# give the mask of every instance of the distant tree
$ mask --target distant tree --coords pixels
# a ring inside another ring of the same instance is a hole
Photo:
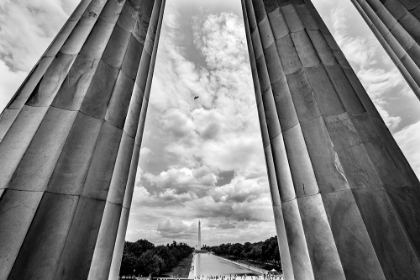
[[[120,275],[132,275],[135,269],[137,276],[138,274],[145,275],[157,275],[163,272],[167,272],[171,270],[183,259],[193,252],[194,249],[184,243],[178,243],[174,241],[172,244],[157,246],[146,240],[139,240],[135,242],[127,242],[125,243],[121,267],[120,271]]]
[[[236,243],[231,246],[231,255],[235,256],[235,257],[239,258],[241,254],[243,249],[243,245],[239,243]]]
[[[272,237],[262,242],[258,242],[254,243],[247,242],[244,244],[237,243],[233,244],[229,243],[225,244],[221,244],[218,246],[206,247],[206,250],[212,251],[216,254],[241,259],[266,263],[272,263],[280,266],[280,257],[278,243],[276,237]]]

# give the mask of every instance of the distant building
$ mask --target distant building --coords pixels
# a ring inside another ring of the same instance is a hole
[[[201,222],[199,219],[198,228],[198,245],[197,250],[201,250]]]

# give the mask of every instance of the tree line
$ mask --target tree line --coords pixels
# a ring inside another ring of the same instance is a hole
[[[130,242],[126,241],[125,243],[123,255],[120,272],[120,276],[131,275],[140,275],[145,276],[154,275],[158,275],[164,272],[168,272],[178,265],[178,263],[192,253],[194,249],[184,243],[178,243],[174,241],[170,244],[157,246],[146,240],[141,239],[135,242]]]
[[[278,244],[276,236],[268,239],[267,240],[254,243],[247,242],[243,244],[237,243],[232,244],[232,243],[223,244],[216,246],[209,247],[204,245],[203,250],[212,251],[217,255],[224,256],[228,257],[232,259],[241,259],[249,261],[257,262],[266,264],[267,263],[275,264],[276,266],[280,266],[280,257]]]

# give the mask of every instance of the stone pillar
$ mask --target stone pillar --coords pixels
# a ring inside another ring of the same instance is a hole
[[[3,113],[1,119],[4,138],[0,144],[0,275],[0,279],[108,279],[118,230],[126,227],[127,211],[129,207],[142,136],[159,33],[161,17],[165,0],[83,0],[52,44]]]
[[[143,106],[139,123],[139,127],[137,133],[136,144],[131,161],[127,183],[119,225],[112,260],[110,272],[108,280],[118,280],[122,260],[126,233],[128,224],[131,205],[134,191],[139,159],[140,150],[145,124],[147,110],[148,106]],[[151,63],[145,90],[145,100],[149,101],[154,70],[159,42],[162,23],[164,12],[164,8],[166,0],[163,0],[161,6],[160,10],[156,9],[156,13],[153,14],[152,21],[156,29],[155,41],[153,46],[153,50],[151,58]]]
[[[416,95],[420,100],[420,4],[419,0],[351,0],[369,26],[402,74]]]
[[[417,279],[420,272],[420,235],[420,185],[418,180],[343,54],[310,1],[306,0],[242,0],[249,51],[271,192],[282,263],[286,279],[318,279],[322,280],[357,279]]]

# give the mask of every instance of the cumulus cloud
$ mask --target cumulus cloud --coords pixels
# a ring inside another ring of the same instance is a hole
[[[159,193],[164,192],[170,190],[177,194],[192,192],[201,196],[210,188],[214,187],[217,177],[212,173],[210,169],[203,165],[202,167],[195,169],[182,168],[178,169],[172,168],[157,175],[149,173],[145,173],[143,176],[144,180],[146,180],[151,184],[154,191]]]
[[[344,3],[334,1],[329,4],[330,13],[326,22],[340,47],[349,61],[384,120],[390,130],[395,132],[403,128],[399,125],[403,122],[399,115],[400,113],[395,108],[397,103],[407,102],[407,96],[403,93],[407,85],[398,69],[394,66],[389,57],[381,46],[376,38],[364,22],[354,7],[350,2]],[[327,5],[324,3],[318,3],[319,6]]]
[[[185,52],[185,42],[179,42],[180,37],[185,38],[180,29],[186,19],[169,5],[167,10],[168,22],[164,24],[152,92],[151,99],[152,113],[148,115],[146,129],[152,129],[144,137],[143,146],[150,150],[161,169],[147,157],[140,164],[143,174],[137,185],[136,205],[141,209],[156,209],[158,217],[162,211],[172,210],[171,217],[194,224],[202,218],[203,236],[212,227],[212,235],[205,238],[211,243],[217,243],[239,235],[237,230],[246,228],[249,222],[261,225],[241,237],[245,241],[252,237],[268,236],[274,233],[274,224],[257,113],[242,18],[232,13],[209,14],[200,10],[198,15],[191,14],[193,52],[193,58]],[[169,222],[162,215],[159,226],[162,231],[159,238],[163,241],[178,234],[173,228],[182,228],[186,224]],[[165,223],[172,233],[168,235],[163,229]],[[181,232],[181,238],[188,238]]]
[[[335,39],[345,54],[350,63],[358,68],[365,68],[372,65],[376,63],[376,54],[378,50],[378,45],[374,39],[375,38],[356,36],[350,36],[349,31],[352,19],[348,14],[348,10],[343,6],[337,6],[331,10],[332,31]]]
[[[24,71],[13,71],[8,67],[4,61],[0,60],[0,78],[1,76],[0,83],[0,112],[2,111],[14,94],[16,90],[22,82],[28,73]]]
[[[267,191],[265,191],[266,186],[260,185],[257,181],[253,180],[249,180],[236,178],[234,181],[229,184],[219,187],[214,188],[209,192],[212,197],[215,201],[230,202],[242,203],[246,201],[250,202],[258,198]]]
[[[4,0],[0,2],[0,36],[2,39],[0,42],[0,56],[12,70],[22,70],[27,71],[32,68],[35,63],[51,41],[68,17],[70,12],[80,2],[76,0],[59,1],[53,0]]]
[[[193,225],[189,225],[182,221],[170,219],[167,219],[160,222],[159,222],[157,230],[163,238],[178,239],[180,239],[191,238],[197,234],[197,230]]]

